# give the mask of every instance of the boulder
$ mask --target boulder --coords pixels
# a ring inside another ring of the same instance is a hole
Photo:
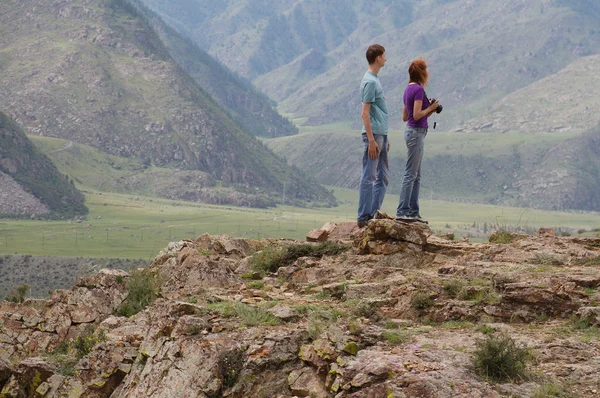
[[[315,230],[310,231],[308,235],[306,236],[306,240],[309,242],[323,242],[327,241],[329,235],[327,231],[323,229],[313,229]]]
[[[391,254],[396,252],[409,250],[414,251],[422,251],[422,247],[427,244],[427,239],[433,233],[426,224],[414,222],[415,223],[404,223],[386,219],[379,219],[371,222],[358,237],[355,242],[361,254]]]

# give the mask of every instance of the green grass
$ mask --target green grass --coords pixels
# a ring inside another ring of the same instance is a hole
[[[87,207],[91,210],[86,220],[79,223],[72,221],[52,221],[0,219],[0,254],[22,254],[75,257],[140,258],[151,259],[171,241],[193,238],[203,233],[222,234],[249,239],[281,237],[304,240],[307,233],[329,221],[336,222],[355,221],[358,195],[356,191],[332,188],[341,205],[334,208],[300,208],[285,206],[269,209],[257,209],[201,204],[114,193],[104,193],[92,190],[85,191]],[[594,229],[600,227],[600,215],[595,213],[546,211],[485,205],[424,200],[421,204],[423,215],[429,219],[432,230],[447,230],[443,227],[447,224],[459,235],[465,235],[474,222],[491,224],[497,217],[501,217],[506,225],[544,226]],[[394,195],[387,195],[382,210],[393,215],[399,199]]]
[[[154,302],[158,295],[159,287],[159,283],[156,276],[147,270],[140,271],[136,270],[131,272],[129,281],[127,287],[128,295],[124,302],[119,307],[116,312],[121,316],[129,317],[138,313]]]

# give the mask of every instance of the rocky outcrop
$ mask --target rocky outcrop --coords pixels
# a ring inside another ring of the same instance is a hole
[[[128,318],[115,315],[114,311],[132,292],[127,273],[104,270],[97,275],[80,281],[71,291],[56,291],[50,300],[30,300],[23,304],[1,303],[0,317],[0,387],[4,396],[83,397],[303,397],[342,398],[400,397],[477,397],[532,396],[546,383],[569,385],[569,390],[581,397],[596,397],[600,352],[595,325],[599,324],[600,250],[593,240],[557,237],[547,234],[521,237],[510,244],[474,244],[435,237],[426,226],[377,219],[363,229],[334,226],[328,235],[355,245],[338,255],[310,255],[323,243],[304,243],[285,240],[247,240],[205,234],[196,239],[172,243],[157,255],[147,272],[160,282],[159,296],[142,311]],[[534,351],[537,359],[529,371],[544,377],[495,385],[473,373],[472,360],[477,341],[487,333],[504,332]],[[255,254],[265,261],[265,252],[282,253],[300,247],[305,255],[271,273],[257,272]],[[66,371],[57,353],[65,344],[73,350],[84,336],[94,344]]]
[[[49,212],[48,207],[42,203],[39,199],[23,190],[23,188],[12,178],[0,170],[0,214],[25,215],[45,214]]]

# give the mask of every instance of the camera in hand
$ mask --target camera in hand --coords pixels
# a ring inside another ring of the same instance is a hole
[[[443,108],[444,107],[440,104],[438,104],[438,106],[435,111],[435,112],[439,114],[440,113],[442,112]],[[437,100],[433,98],[431,100],[430,98],[430,103],[433,103]]]

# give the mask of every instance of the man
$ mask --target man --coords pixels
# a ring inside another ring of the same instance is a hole
[[[369,66],[361,82],[360,90],[362,105],[361,117],[363,122],[362,135],[364,144],[362,172],[360,186],[357,225],[361,228],[367,225],[368,221],[374,217],[375,213],[382,205],[388,183],[388,153],[390,146],[388,139],[388,112],[386,102],[378,76],[380,70],[386,63],[385,48],[378,44],[373,44],[367,49],[366,56]]]

